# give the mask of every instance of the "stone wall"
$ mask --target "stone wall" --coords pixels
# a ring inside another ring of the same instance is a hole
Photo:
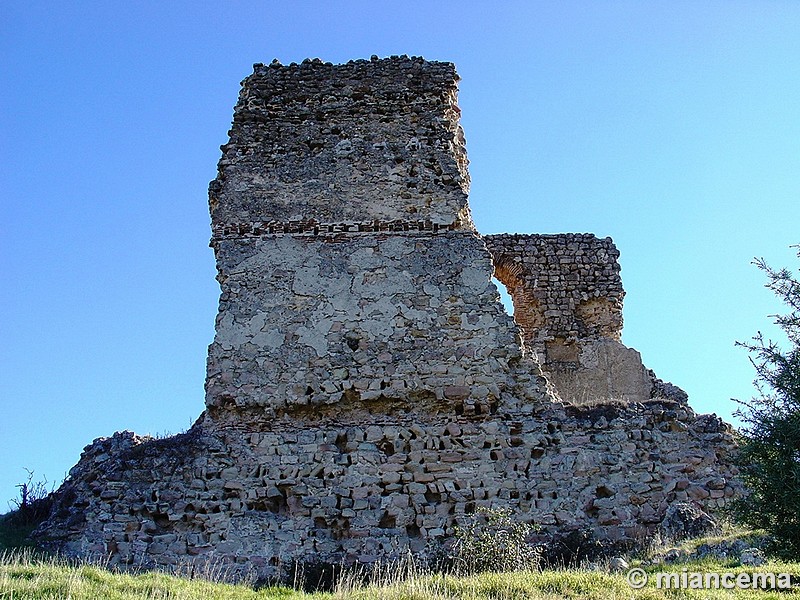
[[[521,329],[526,350],[535,355],[560,397],[574,404],[593,403],[602,400],[642,401],[654,397],[680,398],[681,390],[657,386],[654,374],[645,368],[638,352],[621,344],[623,290],[618,262],[619,252],[610,238],[600,239],[591,234],[528,235],[517,234],[500,234],[483,237],[492,255],[496,278],[506,286],[514,304],[514,317]]]
[[[523,329],[525,342],[533,349],[543,349],[547,343],[555,340],[572,341],[580,338],[599,337],[620,340],[622,327],[622,302],[624,295],[618,262],[619,252],[610,238],[600,239],[591,234],[532,235],[513,234],[485,235],[484,240],[493,257],[496,278],[506,286],[514,302],[515,316]]]
[[[457,76],[453,64],[397,57],[383,60],[355,60],[341,66],[310,59],[298,65],[254,65],[254,73],[243,82],[228,143],[223,146],[217,179],[210,186],[209,200],[214,228],[269,222],[285,223],[314,220],[330,226],[368,224],[375,220],[473,228],[467,205],[469,182],[465,145],[457,103]]]
[[[209,349],[206,406],[261,406],[266,414],[351,401],[402,398],[447,400],[460,414],[496,410],[509,387],[520,386],[507,375],[508,365],[522,360],[517,327],[504,313],[491,282],[491,258],[473,229],[467,202],[466,157],[456,102],[457,75],[452,64],[402,58],[332,65],[308,60],[299,65],[258,65],[243,83],[228,143],[224,146],[217,179],[209,186],[213,241],[222,292],[214,342]]]
[[[497,291],[490,281],[491,259],[475,233],[453,231],[445,234],[395,232],[373,235],[358,233],[303,235],[268,234],[260,238],[215,240],[222,294],[215,338],[209,350],[206,405],[211,406],[261,407],[266,414],[354,401],[405,398],[445,400],[457,414],[493,411],[517,383],[509,377],[509,365],[522,361],[518,330],[497,300]]]
[[[258,65],[244,82],[229,139],[209,193],[214,248],[221,291],[215,338],[209,349],[205,411],[188,433],[160,441],[123,432],[89,445],[57,495],[53,513],[37,532],[38,540],[71,555],[105,554],[112,564],[163,566],[210,558],[262,577],[276,576],[291,561],[370,562],[414,551],[422,558],[436,551],[477,507],[512,507],[516,519],[538,523],[553,531],[588,526],[602,539],[629,542],[653,532],[671,502],[689,500],[710,511],[725,505],[738,489],[729,460],[731,429],[714,416],[698,416],[619,342],[622,290],[613,242],[589,235],[480,237],[473,229],[467,203],[466,159],[455,99],[457,76],[451,64],[396,57],[334,66],[314,60],[298,65]],[[514,295],[516,321],[504,312],[491,278],[495,273]]]
[[[602,540],[629,541],[651,534],[672,502],[692,500],[709,511],[725,505],[737,491],[728,465],[731,429],[714,416],[699,416],[678,403],[652,401],[644,404],[575,408],[557,404],[531,403],[503,416],[456,417],[446,405],[409,400],[377,403],[357,402],[293,418],[265,419],[260,411],[234,412],[212,408],[189,433],[166,440],[141,439],[128,432],[102,439],[87,448],[62,489],[54,518],[39,532],[67,554],[111,555],[111,563],[164,567],[211,556],[239,571],[255,570],[260,577],[277,576],[292,560],[365,563],[414,551],[420,559],[434,552],[479,507],[512,507],[515,519],[539,524],[551,531],[590,526]]]

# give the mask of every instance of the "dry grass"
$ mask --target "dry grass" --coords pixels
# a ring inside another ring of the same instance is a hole
[[[107,569],[101,564],[91,564],[44,556],[28,550],[0,554],[0,599],[5,600],[34,598],[84,600],[101,598],[115,600],[187,599],[192,598],[231,600],[270,599],[303,600],[467,600],[526,599],[538,600],[573,599],[597,600],[728,599],[759,600],[800,597],[800,590],[776,591],[744,590],[660,590],[655,588],[654,575],[659,570],[679,572],[683,569],[701,572],[787,572],[800,579],[800,563],[771,562],[757,570],[708,559],[689,563],[643,567],[650,575],[650,582],[644,589],[634,590],[628,584],[624,574],[613,574],[602,568],[488,573],[461,577],[422,572],[411,559],[390,565],[379,566],[369,574],[354,569],[341,578],[333,592],[311,594],[285,587],[254,588],[245,584],[233,585],[208,580],[224,577],[224,572],[211,565],[206,571],[194,571],[191,578],[155,572],[122,573]]]

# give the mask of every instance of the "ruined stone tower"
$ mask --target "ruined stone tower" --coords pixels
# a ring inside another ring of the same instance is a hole
[[[215,338],[209,349],[205,412],[187,433],[160,441],[121,432],[90,444],[58,493],[55,510],[36,536],[69,554],[110,554],[112,564],[170,565],[211,556],[262,576],[274,576],[291,561],[370,562],[413,550],[423,557],[452,535],[455,526],[480,506],[511,506],[516,517],[554,531],[589,526],[602,539],[628,542],[652,532],[672,502],[691,500],[709,510],[723,506],[735,492],[728,463],[731,430],[713,415],[695,416],[680,390],[655,378],[620,340],[623,292],[613,242],[587,234],[479,236],[467,205],[469,175],[456,98],[457,75],[452,64],[395,57],[335,65],[315,60],[296,65],[258,65],[242,85],[230,135],[209,193],[214,248],[221,291]],[[491,276],[505,283],[514,299],[514,319],[505,313]]]
[[[259,66],[245,84],[237,105],[231,134],[210,192],[213,238],[222,293],[216,338],[210,349],[206,405],[215,416],[227,407],[250,410],[269,418],[299,410],[346,412],[367,403],[381,403],[378,413],[397,402],[413,407],[435,402],[452,414],[483,414],[497,407],[512,386],[507,367],[521,358],[516,329],[496,299],[491,259],[471,220],[467,203],[469,177],[456,97],[457,76],[451,64],[418,60],[361,61],[337,66],[308,61],[298,67]]]

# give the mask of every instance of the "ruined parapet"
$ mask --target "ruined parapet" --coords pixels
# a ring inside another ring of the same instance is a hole
[[[473,229],[467,202],[467,162],[456,99],[457,76],[453,65],[406,57],[335,65],[310,60],[298,65],[255,65],[254,73],[244,81],[217,177],[210,187],[213,240],[222,292],[215,339],[209,350],[206,406],[210,408],[257,408],[266,418],[288,411],[343,403],[346,409],[363,402],[441,403],[450,412],[470,414],[496,411],[515,384],[504,374],[522,358],[517,329],[496,300],[490,255]],[[539,397],[534,384],[516,396]]]
[[[493,257],[496,278],[506,286],[513,300],[517,321],[523,329],[524,340],[533,350],[542,347],[547,343],[562,339],[564,344],[580,338],[603,337],[619,341],[622,328],[622,303],[624,296],[618,261],[619,252],[610,238],[600,239],[591,234],[562,234],[554,235],[498,234],[483,237]]]
[[[514,318],[519,325],[528,351],[536,355],[562,399],[577,404],[611,400],[642,401],[650,398],[654,389],[652,376],[643,365],[639,353],[621,344],[623,291],[618,261],[619,252],[610,238],[601,239],[591,234],[530,235],[513,234],[483,236],[493,258],[496,278],[506,286],[514,306]]]

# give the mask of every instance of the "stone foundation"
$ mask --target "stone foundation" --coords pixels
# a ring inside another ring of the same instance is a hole
[[[260,577],[276,577],[292,560],[334,563],[369,563],[382,558],[404,556],[409,548],[421,559],[435,552],[477,507],[512,506],[515,519],[539,524],[551,532],[589,526],[602,541],[633,541],[653,533],[671,502],[692,500],[708,511],[723,507],[737,493],[732,470],[726,467],[732,442],[730,428],[714,416],[697,416],[681,404],[664,401],[580,408],[554,404],[523,407],[511,414],[455,418],[446,402],[356,402],[315,413],[313,427],[302,417],[262,420],[261,413],[227,411],[222,422],[212,409],[186,434],[167,440],[141,439],[126,431],[88,446],[61,492],[56,517],[38,534],[55,540],[66,553],[111,555],[111,563],[166,567],[210,555],[243,572],[254,569]]]

